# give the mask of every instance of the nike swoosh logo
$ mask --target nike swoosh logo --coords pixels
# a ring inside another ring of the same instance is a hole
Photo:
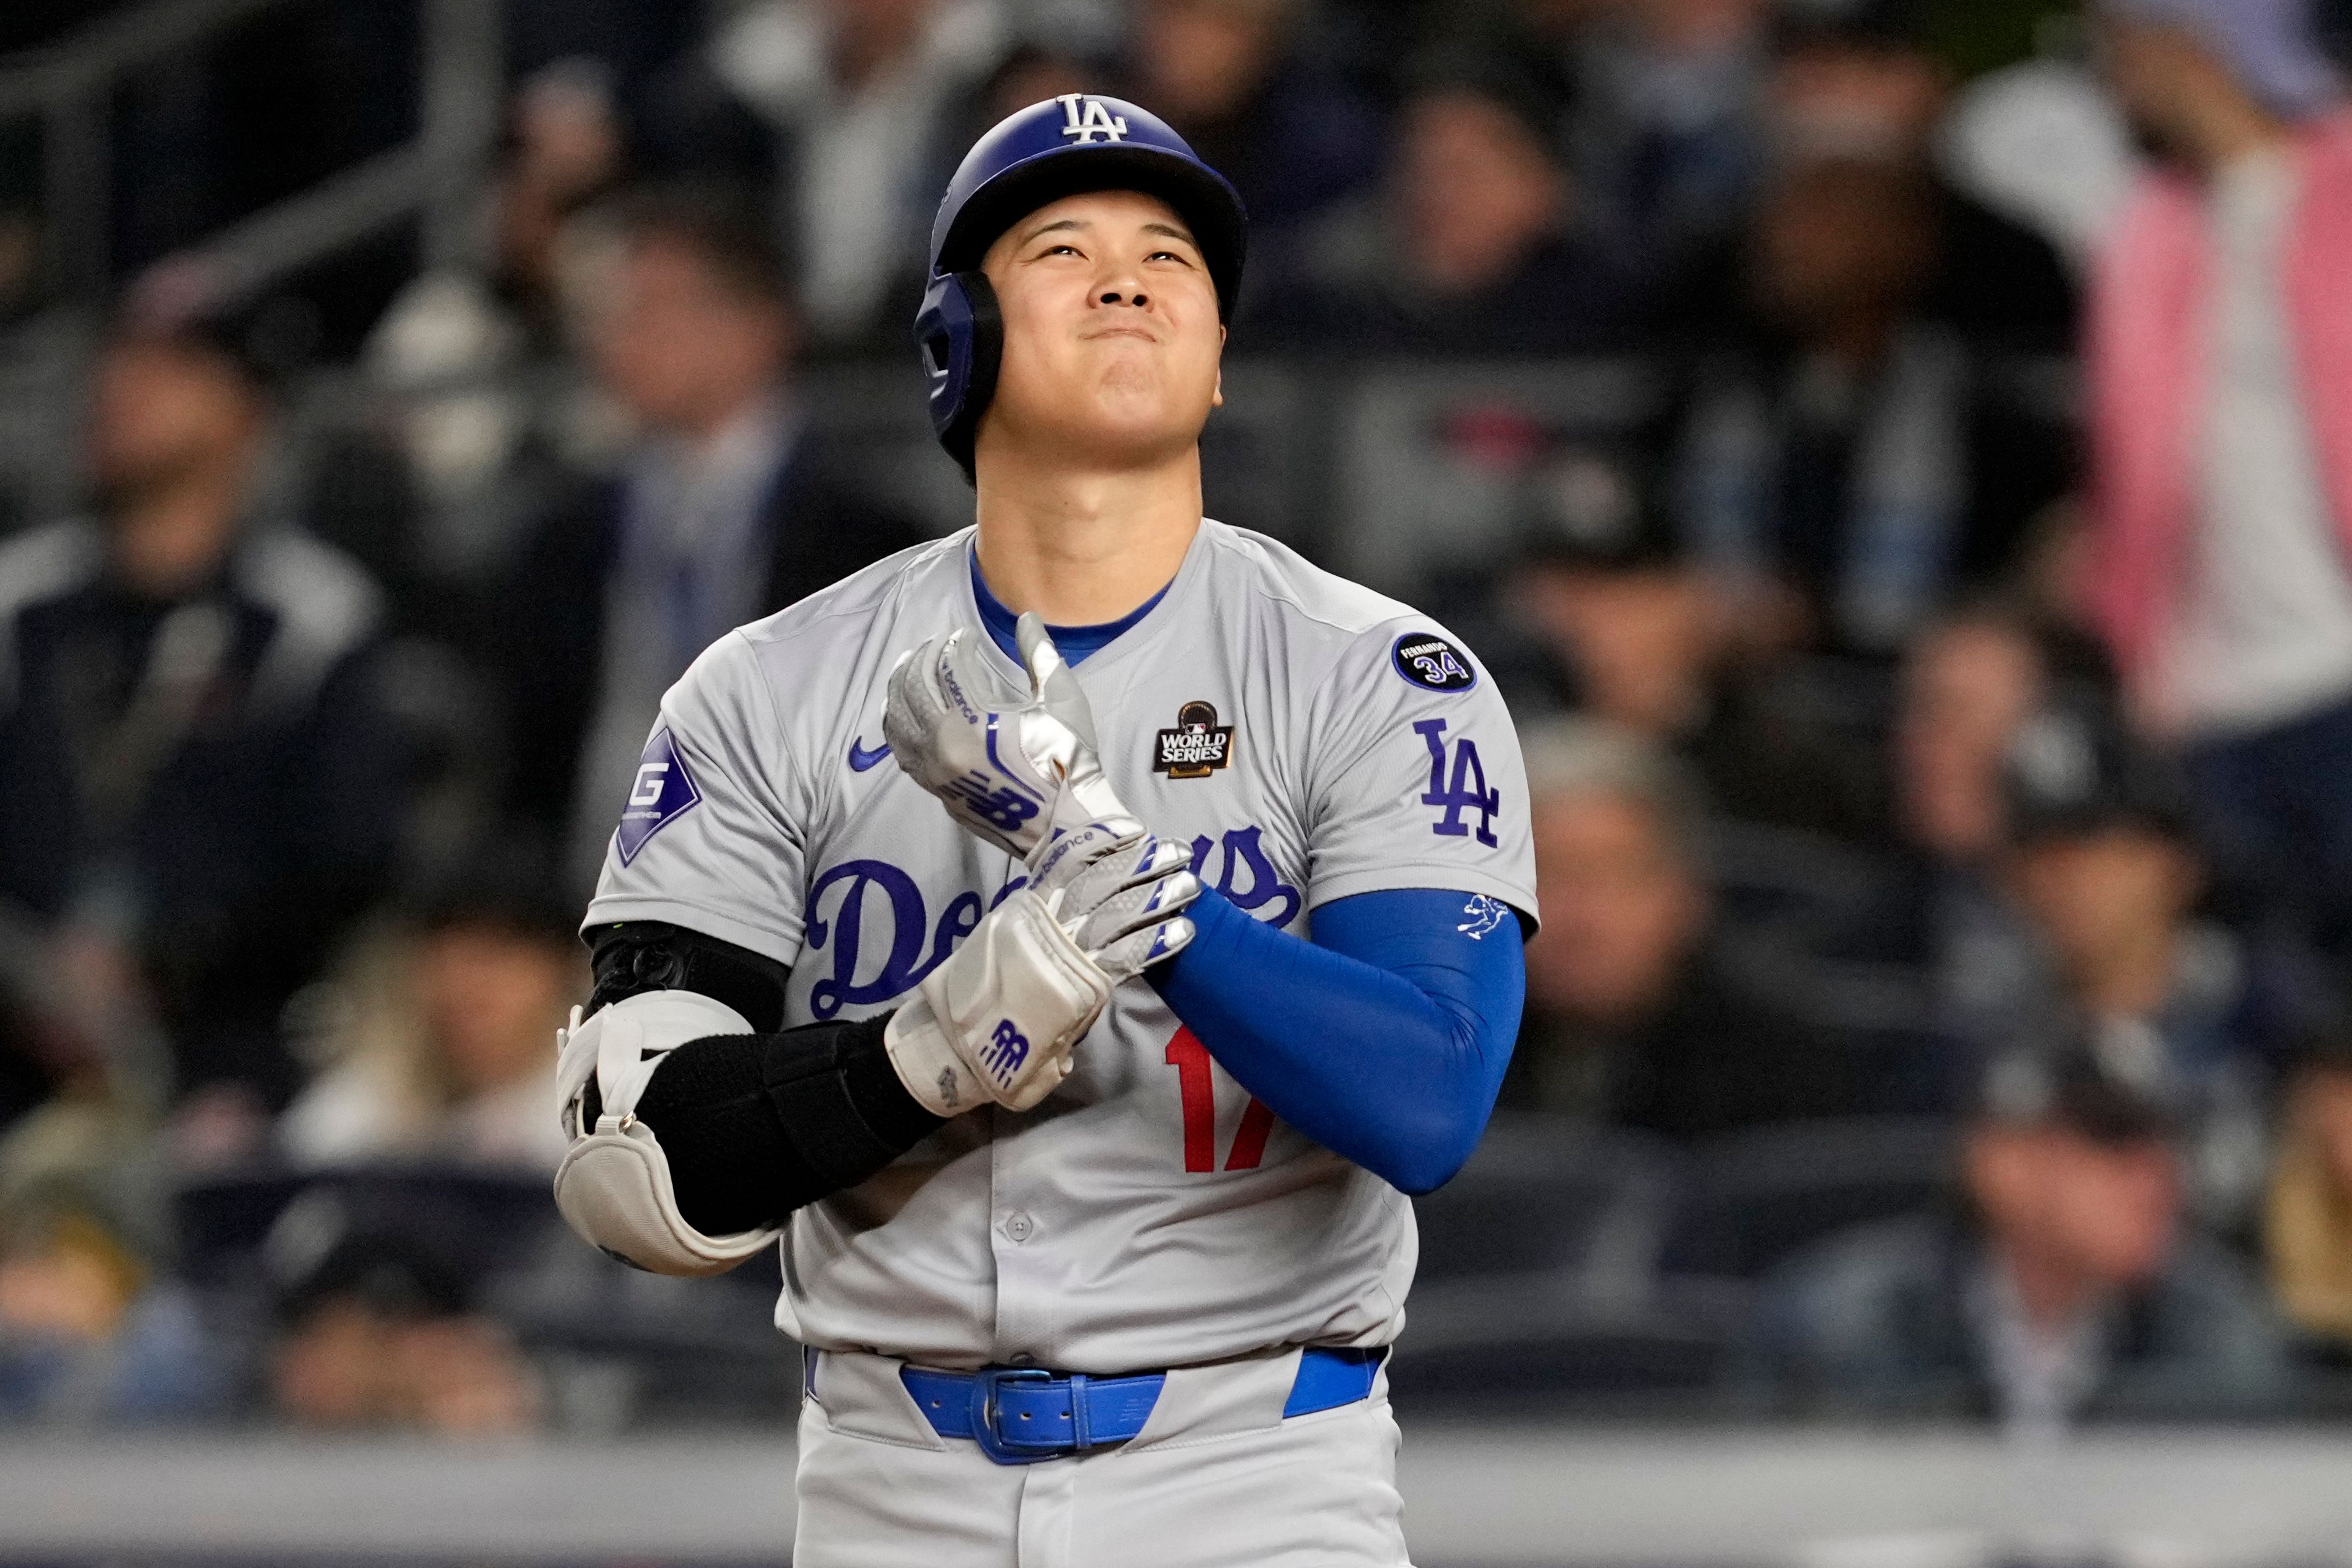
[[[892,753],[887,742],[870,751],[865,748],[857,738],[854,737],[848,752],[848,764],[853,771],[861,773],[869,770]]]

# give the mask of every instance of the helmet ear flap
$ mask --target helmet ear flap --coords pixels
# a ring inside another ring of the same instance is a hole
[[[1003,345],[1002,316],[992,285],[982,271],[971,270],[934,277],[928,289],[915,323],[915,338],[926,377],[928,404],[936,435],[971,479],[974,474],[973,450],[977,426],[996,386]]]

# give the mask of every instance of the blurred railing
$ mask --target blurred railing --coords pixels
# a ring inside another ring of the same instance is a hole
[[[478,173],[494,138],[502,94],[499,7],[478,0],[421,0],[423,45],[419,130],[415,139],[208,237],[197,252],[209,275],[236,293],[248,292],[408,216],[423,215],[428,259],[462,255],[470,241]],[[112,273],[110,237],[115,184],[110,129],[115,92],[126,80],[289,0],[163,0],[95,24],[30,57],[0,65],[0,123],[30,119],[39,122],[47,269],[54,293],[87,300],[101,295]]]
[[[1423,597],[1432,579],[1490,565],[1510,549],[1541,496],[1586,450],[1610,447],[1656,424],[1673,391],[1667,365],[1641,356],[1542,361],[1438,363],[1237,356],[1226,368],[1223,402],[1202,437],[1204,499],[1210,515],[1277,537],[1352,579],[1408,598]],[[825,367],[803,378],[803,403],[887,499],[947,530],[971,520],[971,489],[935,447],[911,356],[906,363]],[[2072,415],[2073,365],[2063,359],[2018,356],[1988,366],[1988,386],[2023,416],[2063,426]]]
[[[2078,1568],[2105,1563],[2315,1568],[2352,1563],[2352,1441],[2338,1434],[2206,1430],[2102,1433],[2063,1444],[2009,1444],[1981,1433],[1946,1430],[1429,1427],[1404,1406],[1400,1481],[1414,1561],[1429,1568],[1657,1564],[1812,1568]],[[792,1445],[781,1436],[703,1436],[598,1443],[424,1443],[244,1437],[16,1440],[0,1446],[0,1559],[52,1564],[239,1563],[777,1563],[789,1552],[794,1517]]]

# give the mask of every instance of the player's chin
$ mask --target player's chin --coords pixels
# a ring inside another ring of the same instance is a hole
[[[1082,430],[1074,431],[1074,447],[1100,461],[1125,468],[1151,467],[1177,457],[1198,441],[1202,422],[1172,416],[1163,405],[1139,409],[1101,411],[1102,416],[1086,421]]]
[[[1157,363],[1121,363],[1107,366],[1093,379],[1093,395],[1087,400],[1087,421],[1097,426],[1106,437],[1150,441],[1172,432],[1195,437],[1206,419],[1214,380],[1192,386],[1190,378],[1171,374],[1170,367]]]

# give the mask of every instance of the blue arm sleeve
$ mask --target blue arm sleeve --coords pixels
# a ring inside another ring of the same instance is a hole
[[[1234,1079],[1288,1125],[1411,1194],[1442,1186],[1465,1162],[1487,1123],[1516,1037],[1524,996],[1522,935],[1515,918],[1472,935],[1464,892],[1403,889],[1358,895],[1317,909],[1312,942],[1254,920],[1213,889],[1203,893],[1189,910],[1198,932],[1192,944],[1150,976],[1171,1008]]]

